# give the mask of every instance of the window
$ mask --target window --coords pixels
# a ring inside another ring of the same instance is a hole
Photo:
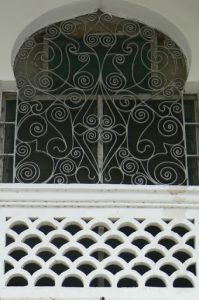
[[[198,138],[199,130],[199,118],[198,111],[199,113],[198,101],[198,97],[193,95],[187,95],[184,102],[185,122],[186,144],[187,161],[188,175],[188,184],[191,185],[199,185],[199,143],[198,145],[199,137]]]
[[[15,120],[15,116],[17,100],[17,94],[8,92],[3,94],[3,98],[1,110],[1,119],[0,123],[1,129],[1,170],[0,174],[1,178],[1,182],[13,182],[13,178],[14,150],[14,128],[16,125]],[[196,95],[183,95],[184,101],[183,101],[185,117],[186,148],[186,153],[188,176],[188,185],[199,185],[198,168],[198,159],[199,155],[198,148],[198,128],[199,124],[198,117],[198,99]],[[98,160],[98,164],[100,164],[100,158],[101,157],[97,158],[97,151],[100,152],[99,140],[93,143],[92,149],[92,153],[95,153],[95,156]],[[118,183],[119,176],[115,172],[115,179],[114,183]],[[156,106],[160,101],[153,101],[152,105]],[[46,107],[50,106],[49,105],[49,101],[46,101]],[[105,151],[110,148],[104,145]],[[150,131],[150,134],[153,134],[153,131]],[[125,183],[129,183],[126,179]],[[103,150],[101,148],[101,153]],[[26,135],[26,132],[23,134]],[[110,182],[113,183],[113,180]],[[97,99],[96,102],[97,105]]]
[[[17,126],[14,182],[35,183],[113,183],[136,184],[188,184],[187,171],[191,172],[191,162],[197,157],[188,155],[189,150],[185,143],[185,125],[187,130],[187,139],[193,132],[193,126],[184,121],[184,111],[190,104],[183,105],[181,94],[186,76],[186,61],[178,46],[166,36],[158,31],[137,22],[108,15],[99,11],[95,13],[51,25],[32,35],[22,46],[16,58],[15,65],[15,74],[19,90],[19,95],[17,105]],[[195,119],[190,116],[193,124]],[[192,143],[196,140],[194,136]]]
[[[13,175],[14,153],[14,140],[16,124],[15,120],[16,116],[16,93],[3,93],[2,95],[0,111],[0,171],[1,169],[0,176],[0,182],[13,182]]]

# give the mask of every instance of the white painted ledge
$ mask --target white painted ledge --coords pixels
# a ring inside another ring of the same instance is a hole
[[[103,296],[104,300],[197,300],[199,291],[198,289],[175,289],[153,288],[145,288],[141,290],[140,289],[132,288],[119,289],[115,290],[110,290],[106,288],[89,288],[87,291],[85,288],[83,292],[81,288],[70,288],[70,291],[67,291],[67,296],[65,287],[59,291],[51,291],[51,297],[44,296],[49,294],[50,287],[47,288],[39,288],[39,291],[31,290],[31,288],[18,288],[19,293],[20,295],[22,291],[23,296],[22,297],[15,295],[16,296],[7,297],[6,293],[3,292],[2,294],[1,300],[101,300]]]
[[[72,184],[68,185],[33,184],[0,184],[0,207],[49,207],[84,208],[88,207],[95,208],[112,208],[116,207],[131,208],[151,208],[156,207],[165,208],[163,207],[175,208],[179,207],[184,208],[199,208],[199,187],[188,186],[147,186],[115,185],[104,185]]]

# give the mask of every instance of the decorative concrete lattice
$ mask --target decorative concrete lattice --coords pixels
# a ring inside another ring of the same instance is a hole
[[[159,219],[115,218],[72,218],[68,217],[58,218],[26,218],[6,217],[6,231],[5,286],[35,286],[78,287],[112,287],[116,288],[131,287],[194,287],[196,278],[195,221],[188,218],[182,221],[174,219]]]

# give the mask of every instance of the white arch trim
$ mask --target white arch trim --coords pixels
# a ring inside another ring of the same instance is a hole
[[[64,6],[60,6],[41,15],[28,25],[24,29],[18,36],[14,44],[12,51],[11,57],[12,65],[14,64],[14,61],[17,54],[24,41],[32,34],[38,30],[46,26],[59,21],[64,20],[70,19],[85,14],[95,12],[98,8],[105,12],[121,17],[131,19],[135,19],[146,24],[155,28],[164,33],[174,40],[183,51],[187,59],[187,69],[189,70],[191,63],[191,49],[187,40],[185,36],[181,30],[174,24],[171,21],[155,11],[140,5],[133,3],[132,0],[72,0]]]

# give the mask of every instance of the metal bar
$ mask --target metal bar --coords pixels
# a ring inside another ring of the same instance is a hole
[[[98,170],[99,182],[102,183],[103,183],[103,176],[102,172],[103,166],[103,143],[101,137],[102,131],[101,124],[100,124],[102,120],[103,114],[103,100],[101,95],[98,95],[97,102],[97,114],[99,122],[98,131],[98,137],[99,135],[98,142],[98,147],[97,151],[98,161]]]
[[[185,122],[185,125],[199,125],[199,122],[187,122],[189,123]]]
[[[0,121],[0,125],[5,125],[3,124],[10,125],[15,125],[15,122],[10,122],[4,121]]]
[[[183,97],[183,93],[181,93],[181,97],[182,113],[183,111],[182,116],[183,120],[182,124],[183,134],[184,141],[185,157],[185,172],[187,181],[187,185],[189,185],[189,178],[188,167],[187,152],[187,145],[186,136],[185,121],[185,113],[184,104]]]
[[[16,149],[17,133],[18,128],[17,125],[17,118],[18,114],[17,109],[18,111],[19,95],[19,91],[17,91],[16,98],[16,105],[15,120],[15,125],[14,140],[14,154],[15,154],[13,158],[13,177],[12,179],[14,184],[15,180],[15,177],[16,171],[15,167],[16,163]]]

